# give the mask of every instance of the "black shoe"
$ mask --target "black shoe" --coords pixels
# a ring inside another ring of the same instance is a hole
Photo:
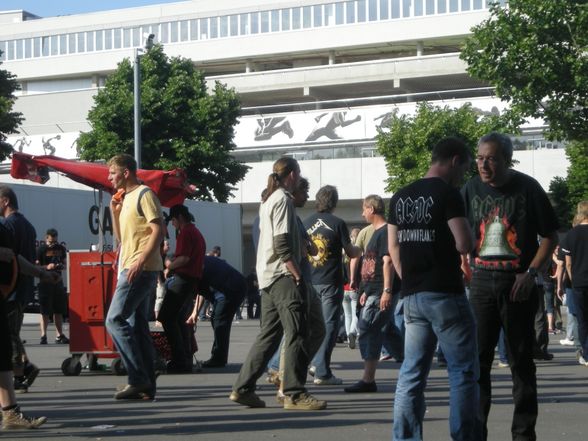
[[[183,364],[178,363],[173,360],[171,360],[167,362],[166,367],[166,373],[169,374],[187,374],[192,373],[192,367],[191,365]]]
[[[545,352],[535,352],[533,358],[536,360],[540,360],[549,361],[553,359],[554,357],[555,356],[551,353]]]
[[[362,393],[377,392],[377,386],[375,381],[370,383],[364,382],[362,379],[354,384],[343,389],[347,393]]]
[[[204,361],[201,363],[201,367],[206,368],[222,368],[226,366],[226,363],[224,363],[211,359]]]
[[[47,336],[45,335],[40,338],[40,344],[42,345],[46,345],[47,343]]]
[[[55,339],[55,343],[58,344],[69,344],[69,340],[66,336],[62,334]]]
[[[24,369],[24,379],[23,383],[28,387],[32,386],[33,383],[40,372],[40,369],[35,365],[29,362],[26,362]]]
[[[18,394],[23,393],[27,393],[28,391],[28,386],[25,381],[24,377],[14,377],[14,392]]]

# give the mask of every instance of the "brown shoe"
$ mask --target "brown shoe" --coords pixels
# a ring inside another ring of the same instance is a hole
[[[122,390],[118,390],[113,397],[117,400],[129,399],[138,400],[153,400],[153,388],[151,384],[133,385],[129,385],[127,384]]]
[[[284,405],[284,409],[291,410],[321,410],[327,408],[327,402],[323,400],[318,400],[310,394],[305,392],[299,394],[295,396],[290,395],[285,396]]]
[[[233,390],[230,395],[230,400],[240,404],[246,406],[253,408],[262,408],[266,407],[265,402],[259,398],[255,392],[250,392],[241,394]]]
[[[2,411],[2,428],[5,430],[28,429],[34,429],[39,427],[47,421],[47,417],[41,417],[35,418],[26,416],[21,412],[19,407],[5,411]]]

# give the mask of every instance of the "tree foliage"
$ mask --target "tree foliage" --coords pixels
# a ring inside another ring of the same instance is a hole
[[[549,127],[548,135],[550,139],[571,140],[583,140],[588,138],[588,3],[584,0],[555,1],[551,0],[509,0],[507,7],[502,7],[496,2],[490,7],[490,17],[472,29],[472,34],[467,40],[460,57],[468,63],[468,73],[495,86],[497,96],[511,103],[512,109],[528,117],[544,118]]]
[[[231,194],[234,185],[244,178],[248,168],[234,159],[230,153],[236,147],[233,141],[234,129],[240,110],[240,104],[236,93],[217,82],[212,92],[208,94],[203,74],[197,70],[189,59],[179,57],[167,58],[161,45],[157,45],[140,58],[141,88],[142,169],[168,169],[179,167],[186,171],[190,180],[198,187],[195,197],[202,200],[216,200],[225,202]],[[78,140],[82,159],[91,160],[105,160],[119,153],[134,153],[133,113],[133,66],[128,58],[118,64],[117,71],[108,77],[105,87],[95,96],[95,104],[87,116],[93,130],[81,134]]]
[[[23,120],[22,114],[18,112],[13,111],[15,100],[14,92],[19,89],[19,85],[16,80],[15,76],[6,70],[0,68],[0,162],[8,158],[12,151],[12,146],[6,142],[7,135],[17,132],[17,129]]]
[[[482,115],[468,103],[457,109],[447,107],[438,107],[426,102],[418,103],[416,114],[412,116],[406,115],[393,115],[389,127],[380,129],[377,138],[377,146],[379,153],[384,156],[389,177],[387,181],[386,191],[395,191],[423,176],[430,165],[431,153],[433,146],[444,137],[453,136],[460,138],[471,147],[473,153],[480,137],[492,131],[499,131],[507,133],[517,133],[521,120],[511,113]]]

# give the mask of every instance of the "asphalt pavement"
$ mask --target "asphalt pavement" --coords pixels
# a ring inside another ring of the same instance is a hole
[[[60,365],[69,355],[69,346],[54,344],[54,328],[50,324],[48,345],[39,345],[38,315],[26,315],[22,333],[29,356],[42,370],[30,391],[17,397],[25,413],[44,415],[50,419],[42,428],[34,431],[0,432],[0,438],[16,440],[151,440],[174,440],[305,441],[390,440],[392,428],[392,406],[399,364],[389,361],[380,363],[377,374],[378,393],[344,394],[343,388],[360,378],[362,366],[359,352],[338,344],[334,352],[332,364],[335,373],[344,380],[343,386],[316,386],[309,380],[309,391],[319,398],[328,400],[328,409],[320,411],[290,411],[282,409],[275,400],[275,387],[266,383],[263,376],[259,381],[259,395],[268,403],[265,409],[248,409],[231,402],[228,397],[242,361],[249,350],[259,328],[259,321],[245,320],[233,324],[229,366],[186,375],[160,375],[158,382],[158,392],[156,401],[114,401],[113,396],[116,386],[125,383],[126,377],[115,376],[107,370],[97,372],[84,369],[79,376],[63,376]],[[552,335],[550,350],[555,356],[554,360],[538,362],[539,401],[538,440],[585,440],[588,432],[588,395],[587,368],[577,364],[573,348],[558,345],[562,335]],[[427,411],[424,428],[424,439],[430,441],[448,441],[448,385],[446,369],[434,366],[426,390]],[[496,367],[493,373],[494,396],[489,425],[490,441],[509,441],[512,410],[510,370]],[[200,361],[208,358],[213,335],[208,322],[199,324],[197,338],[200,349],[196,356]],[[111,361],[103,358],[99,363],[109,367]]]

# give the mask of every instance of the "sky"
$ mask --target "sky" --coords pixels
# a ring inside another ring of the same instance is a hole
[[[0,0],[0,10],[23,10],[42,17],[50,17],[62,15],[68,15],[100,11],[157,4],[177,2],[182,0]]]

